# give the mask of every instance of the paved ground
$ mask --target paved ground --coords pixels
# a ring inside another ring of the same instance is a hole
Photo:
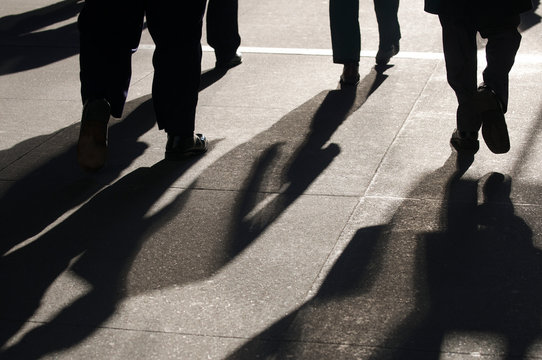
[[[88,176],[76,167],[74,149],[80,118],[76,18],[81,1],[3,0],[0,4],[0,247],[0,314],[1,358],[122,359],[480,359],[542,358],[542,174],[539,170],[542,159],[542,29],[539,25],[542,8],[524,18],[523,42],[511,79],[511,100],[508,117],[512,148],[507,155],[493,155],[483,144],[472,165],[463,174],[447,142],[454,126],[455,98],[446,83],[437,18],[422,12],[422,0],[401,1],[402,51],[382,75],[373,69],[378,34],[371,0],[361,0],[363,43],[360,86],[349,91],[337,90],[340,66],[331,64],[327,0],[239,0],[244,63],[221,76],[213,71],[214,54],[206,50],[196,127],[211,139],[212,149],[206,156],[183,164],[163,162],[165,137],[156,129],[150,99],[152,40],[145,32],[141,48],[134,57],[133,82],[124,118],[110,124],[110,161],[102,173]]]

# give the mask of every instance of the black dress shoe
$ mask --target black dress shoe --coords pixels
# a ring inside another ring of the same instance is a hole
[[[104,99],[94,99],[88,101],[84,104],[81,122],[79,137],[77,147],[77,160],[80,166],[85,170],[93,172],[99,170],[105,164],[107,153],[107,137],[108,123],[110,116],[110,104]]]
[[[455,129],[451,137],[450,142],[451,146],[459,153],[466,153],[475,154],[479,149],[478,132],[469,132],[459,131]]]
[[[240,52],[236,52],[232,56],[224,58],[221,57],[216,60],[215,67],[217,68],[226,70],[232,68],[241,64],[242,62],[242,55]]]
[[[376,64],[379,65],[387,65],[392,57],[398,54],[400,50],[400,46],[398,40],[396,43],[385,46],[379,47],[379,49],[376,55]]]
[[[360,80],[359,68],[359,64],[357,63],[347,63],[343,65],[343,71],[340,77],[340,83],[344,85],[351,85],[353,86],[358,84]]]
[[[182,136],[176,135],[172,135],[168,134],[168,138],[166,146],[165,159],[170,160],[183,160],[189,157],[205,153],[207,150],[207,141],[206,137],[202,134],[196,134],[191,137]]]
[[[480,118],[482,122],[482,135],[486,144],[491,151],[496,154],[500,154],[508,152],[510,148],[510,142],[502,104],[495,93],[490,88],[485,85],[481,85],[478,89],[477,96],[477,104]]]

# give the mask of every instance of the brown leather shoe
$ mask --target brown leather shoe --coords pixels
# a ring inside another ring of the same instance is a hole
[[[84,104],[81,122],[80,132],[77,147],[77,159],[80,166],[85,170],[93,172],[98,170],[104,166],[107,154],[107,137],[108,123],[110,116],[110,104],[104,99],[94,99],[88,101]]]

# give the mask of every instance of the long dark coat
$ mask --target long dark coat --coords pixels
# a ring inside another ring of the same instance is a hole
[[[501,15],[519,14],[532,9],[532,4],[531,0],[425,0],[425,11],[433,14],[454,13],[466,13],[490,15],[503,16]]]

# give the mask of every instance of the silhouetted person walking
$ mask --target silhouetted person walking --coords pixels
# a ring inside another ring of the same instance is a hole
[[[77,149],[79,165],[88,170],[95,171],[104,166],[107,150],[107,125],[110,116],[121,117],[131,79],[131,56],[137,48],[140,40],[144,17],[156,47],[153,56],[154,75],[152,89],[153,100],[158,127],[166,132],[168,137],[165,155],[166,159],[180,159],[205,152],[207,148],[206,138],[200,134],[194,134],[195,117],[201,69],[201,44],[202,20],[205,8],[205,0],[195,0],[187,4],[176,5],[162,0],[147,1],[141,0],[86,0],[78,20],[80,35],[80,73],[83,108],[81,127]],[[181,12],[173,6],[182,6]]]
[[[238,0],[208,0],[206,19],[207,43],[215,50],[216,62],[216,67],[226,69],[239,65],[242,61],[242,55],[237,50],[240,45],[241,40],[238,27]]]
[[[359,71],[359,63],[361,47],[361,38],[359,22],[359,0],[330,0],[329,6],[331,37],[334,63],[343,64],[343,72],[341,76],[341,83],[348,84],[357,84],[360,78]],[[399,0],[374,0],[374,6],[378,24],[379,34],[379,47],[376,56],[376,63],[379,65],[386,65],[394,55],[398,53],[400,48],[399,41],[401,37],[400,28],[397,15],[399,6]]]
[[[532,8],[531,0],[425,0],[425,11],[439,15],[442,27],[443,43],[448,83],[455,92],[458,101],[457,118],[457,126],[450,140],[453,147],[458,151],[477,153],[479,148],[478,133],[481,127],[483,137],[489,149],[495,153],[506,153],[510,147],[508,133],[504,115],[507,111],[509,86],[509,75],[522,39],[517,29],[520,22],[520,14]],[[476,35],[478,31],[487,40],[486,51],[487,66],[483,73],[483,82],[477,86],[477,48]]]

